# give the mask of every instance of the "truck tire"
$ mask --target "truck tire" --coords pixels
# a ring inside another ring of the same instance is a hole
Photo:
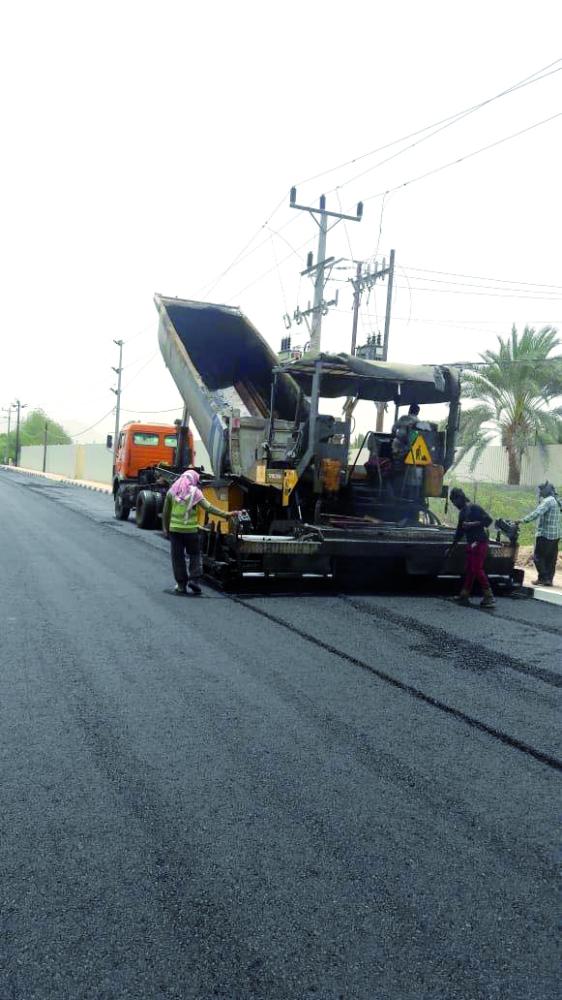
[[[128,520],[131,507],[130,506],[122,492],[118,491],[115,496],[114,504],[115,518],[121,521],[125,521]]]
[[[139,494],[137,500],[135,517],[137,526],[142,529],[148,530],[153,529],[157,526],[157,516],[158,512],[157,495],[149,490],[142,490]]]

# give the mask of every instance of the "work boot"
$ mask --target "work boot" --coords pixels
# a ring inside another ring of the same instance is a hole
[[[186,585],[178,584],[175,585],[174,591],[175,595],[180,596],[184,596],[187,594]]]
[[[470,601],[468,592],[463,590],[459,594],[459,595],[454,598],[455,602],[461,606],[470,607]]]
[[[493,594],[490,588],[489,590],[484,591],[483,598],[480,603],[480,607],[485,608],[491,608],[495,607],[496,602]]]
[[[191,582],[191,580],[188,584],[189,589],[191,590],[194,595],[201,595],[202,591],[201,587],[195,582]]]

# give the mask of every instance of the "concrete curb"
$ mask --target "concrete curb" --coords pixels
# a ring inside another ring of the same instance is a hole
[[[520,593],[527,597],[543,602],[562,606],[562,590],[558,587],[552,588],[548,587],[534,586],[524,583],[519,590]]]
[[[539,587],[534,587],[533,599],[547,603],[562,606],[562,593],[559,589]]]
[[[516,593],[528,598],[557,605],[562,605],[562,591],[559,589],[555,589],[536,586],[522,585]]]
[[[10,466],[0,464],[0,469],[2,470],[14,472],[28,476],[45,478],[63,484],[77,486],[81,488],[96,492],[100,492],[111,496],[112,490],[111,486],[99,484],[89,481],[85,481],[67,478],[53,473],[48,473],[36,470],[25,469],[20,467]]]

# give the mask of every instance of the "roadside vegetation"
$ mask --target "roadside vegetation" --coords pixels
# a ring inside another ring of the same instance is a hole
[[[495,519],[501,517],[511,520],[518,520],[534,509],[538,502],[536,489],[531,487],[514,487],[509,485],[459,480],[450,475],[447,479],[449,487],[460,486],[469,498],[479,504]],[[430,504],[431,508],[445,523],[455,526],[458,518],[458,511],[449,503],[448,514],[444,513],[445,501],[440,499],[431,499]],[[519,540],[521,546],[534,545],[536,522],[521,526]]]
[[[61,425],[52,419],[41,409],[35,409],[28,414],[21,424],[20,431],[20,447],[28,445],[43,445],[45,438],[45,426],[47,423],[47,445],[66,444],[71,444],[72,440]],[[13,411],[9,439],[6,432],[0,434],[0,462],[15,461],[16,434],[15,425],[15,414]]]
[[[470,471],[474,470],[480,457],[488,445],[499,441],[507,451],[509,464],[508,483],[515,486],[520,483],[522,457],[532,447],[556,443],[562,439],[562,407],[553,404],[562,394],[562,355],[551,353],[562,345],[554,327],[545,327],[538,331],[526,326],[521,336],[514,325],[510,336],[506,339],[499,337],[498,350],[481,353],[479,363],[464,370],[462,376],[462,395],[464,400],[473,400],[477,403],[472,409],[463,411],[460,432],[460,446],[456,456],[456,464],[469,452],[471,456]]]

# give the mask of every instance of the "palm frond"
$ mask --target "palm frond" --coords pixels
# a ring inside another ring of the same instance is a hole
[[[470,462],[469,467],[470,472],[473,473],[480,458],[484,451],[492,442],[494,438],[492,434],[485,435],[483,434],[478,437],[476,442],[473,446],[473,451]]]
[[[558,420],[562,412],[562,407],[551,409],[556,397],[562,395],[562,355],[551,355],[561,345],[556,328],[546,326],[539,330],[526,325],[521,335],[514,324],[508,337],[498,337],[497,350],[488,350],[481,354],[481,366],[468,367],[462,374],[462,390],[465,398],[482,401],[474,409],[477,415],[481,407],[487,407],[487,413],[482,411],[482,422],[494,424],[504,445],[513,456],[521,457],[533,444],[556,439],[562,432]],[[479,425],[477,416],[469,422],[465,421],[461,438],[464,455],[469,447],[484,449],[484,435]]]

